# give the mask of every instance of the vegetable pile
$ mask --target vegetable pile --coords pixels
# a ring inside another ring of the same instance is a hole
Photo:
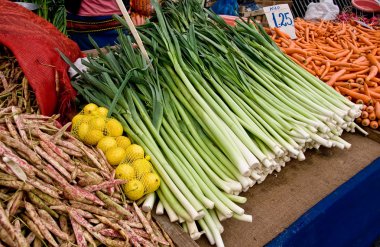
[[[68,126],[59,129],[54,117],[48,117],[37,115],[20,113],[20,109],[16,107],[9,107],[0,109],[0,245],[5,244],[9,246],[97,246],[101,245],[110,246],[144,246],[173,245],[168,237],[152,219],[149,212],[146,216],[134,202],[133,206],[129,206],[118,186],[127,182],[123,180],[114,179],[114,171],[99,151],[88,147],[65,131]]]
[[[363,110],[362,116],[356,120],[364,126],[370,126],[375,129],[379,127],[380,115],[376,115],[373,107],[380,108],[376,105],[380,100],[380,81],[379,77],[380,63],[380,30],[371,30],[363,27],[358,24],[353,24],[342,22],[308,22],[301,19],[296,19],[295,24],[297,36],[297,40],[292,40],[284,34],[276,30],[272,38],[291,59],[311,73],[327,83],[340,93],[357,104],[364,104],[370,107],[368,113],[372,116],[368,116],[367,111]]]
[[[352,21],[360,21],[365,23],[375,28],[380,25],[379,17],[380,17],[378,14],[374,15],[370,18],[359,16],[356,14],[352,12],[342,12],[335,18],[341,22],[350,22],[355,23]]]
[[[4,46],[0,46],[0,95],[1,107],[16,106],[21,107],[25,112],[30,113],[38,113],[39,111],[37,101],[35,97],[34,93],[31,89],[25,76],[22,70],[13,54]]]
[[[18,2],[27,2],[37,4],[39,8],[36,10],[36,14],[37,14],[48,21],[52,23],[60,31],[64,34],[66,34],[66,26],[67,26],[66,22],[66,18],[67,14],[65,6],[65,1],[63,0],[22,0]]]
[[[103,53],[99,50],[99,56],[81,62],[89,68],[83,72],[76,68],[79,76],[72,84],[85,100],[110,109],[110,113],[122,123],[124,130],[133,141],[142,146],[151,159],[154,168],[161,178],[161,185],[157,192],[159,199],[156,212],[161,215],[165,210],[171,221],[179,221],[194,240],[204,233],[212,245],[223,246],[221,235],[223,228],[220,221],[230,218],[251,222],[252,218],[238,204],[247,200],[238,194],[263,181],[268,175],[281,169],[292,158],[305,160],[304,151],[310,148],[328,147],[349,148],[350,144],[339,137],[344,130],[353,131],[358,127],[353,120],[361,114],[361,106],[354,104],[293,62],[281,52],[262,27],[248,22],[238,21],[236,27],[231,27],[220,17],[202,8],[197,1],[164,1],[161,9],[156,0],[152,1],[157,14],[157,23],[153,22],[137,28],[152,61],[148,63],[138,49],[134,49],[131,38],[120,33],[118,46]],[[119,21],[126,25],[120,17]]]
[[[71,132],[74,136],[88,145],[95,146],[103,152],[108,163],[116,167],[115,172],[116,178],[128,181],[123,187],[126,196],[131,200],[137,200],[148,194],[154,192],[160,186],[160,180],[158,176],[153,170],[153,165],[149,162],[150,156],[144,157],[144,151],[142,147],[136,144],[132,144],[129,138],[123,135],[123,128],[119,121],[113,118],[107,118],[108,112],[108,108],[100,107],[92,103],[85,106],[81,112],[72,119],[72,127]],[[153,195],[149,195],[151,198]]]

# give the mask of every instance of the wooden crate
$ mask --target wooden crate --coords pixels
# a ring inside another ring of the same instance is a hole
[[[249,17],[254,18],[256,22],[261,23],[264,27],[268,27],[268,23],[265,16],[264,11],[261,9],[253,11],[247,11],[244,5],[238,8],[240,9],[239,10],[240,16],[247,18]],[[291,7],[294,1],[290,0],[255,0],[256,4],[260,5],[262,7],[270,6],[274,5],[283,4],[289,4],[289,7]]]

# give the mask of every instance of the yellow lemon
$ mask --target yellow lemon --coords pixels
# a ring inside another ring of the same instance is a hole
[[[123,128],[120,122],[115,119],[111,119],[107,121],[106,126],[107,135],[115,137],[121,136],[123,133]]]
[[[97,110],[98,106],[97,105],[93,103],[90,103],[86,105],[83,109],[83,113],[87,115],[92,113],[93,111]]]
[[[107,117],[108,111],[108,109],[104,107],[98,107],[97,112],[98,116],[105,117]]]
[[[139,178],[140,178],[144,175],[148,173],[151,173],[153,170],[152,164],[147,160],[145,159],[138,159],[134,161],[133,161],[132,165],[136,173],[136,177]]]
[[[105,127],[106,123],[105,119],[102,117],[96,117],[92,118],[89,122],[89,124],[91,129],[95,129],[103,131]]]
[[[85,136],[83,140],[84,143],[88,145],[96,145],[104,136],[102,131],[94,129],[90,129]]]
[[[145,187],[145,194],[147,194],[155,191],[159,188],[160,184],[160,180],[159,176],[155,173],[147,173],[142,177],[141,181]]]
[[[85,137],[90,129],[88,124],[86,123],[81,123],[76,131],[77,137],[81,140],[83,141]]]
[[[105,136],[98,142],[97,147],[97,148],[101,149],[105,154],[107,150],[111,148],[116,147],[117,144],[115,138],[113,137]]]
[[[82,118],[80,119],[80,123],[87,123],[87,124],[95,117],[91,115],[82,115]]]
[[[81,119],[82,119],[84,115],[80,114],[75,115],[72,119],[72,125],[73,127],[79,124],[80,122],[81,124]]]
[[[115,176],[116,178],[125,180],[130,181],[134,179],[135,179],[135,171],[133,167],[130,164],[126,163],[120,163],[115,170]]]
[[[126,150],[126,159],[130,162],[132,162],[138,159],[143,159],[144,157],[144,151],[142,147],[136,144],[131,144],[133,145],[128,146]]]
[[[117,165],[124,161],[125,157],[125,151],[123,148],[119,147],[116,146],[116,147],[111,148],[106,151],[106,157],[108,162],[112,165]]]
[[[133,179],[124,185],[123,188],[124,192],[129,199],[132,200],[137,200],[141,198],[144,194],[144,185],[139,180],[135,179]]]
[[[124,136],[120,136],[116,137],[117,146],[121,147],[125,149],[132,144],[131,143],[131,142],[129,138]]]

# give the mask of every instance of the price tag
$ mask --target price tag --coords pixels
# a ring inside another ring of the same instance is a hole
[[[279,4],[281,5],[276,5],[263,8],[265,14],[269,25],[272,28],[276,27],[278,28],[283,32],[287,34],[293,39],[297,38],[296,36],[294,24],[294,19],[291,11],[288,4]]]

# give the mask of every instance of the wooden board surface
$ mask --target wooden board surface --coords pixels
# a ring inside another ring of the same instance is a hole
[[[159,223],[162,228],[166,231],[171,238],[173,242],[176,246],[183,247],[196,247],[199,245],[191,239],[189,235],[182,230],[178,223],[171,223],[166,215],[159,215],[153,214],[154,219]]]

